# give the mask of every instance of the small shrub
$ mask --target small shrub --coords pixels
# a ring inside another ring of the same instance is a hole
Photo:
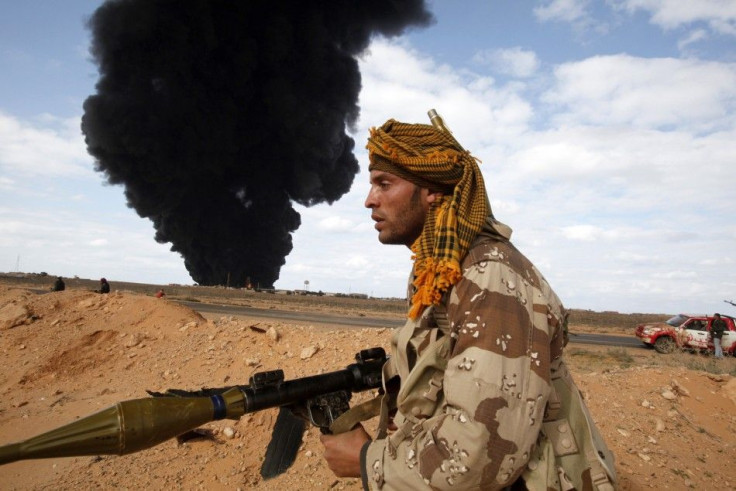
[[[572,348],[567,354],[568,356],[585,358],[591,360],[601,361],[605,359],[604,355],[600,353],[580,348]]]
[[[631,366],[635,361],[634,357],[629,354],[628,350],[621,348],[617,348],[613,349],[608,349],[607,355],[620,365],[623,368],[627,368]]]

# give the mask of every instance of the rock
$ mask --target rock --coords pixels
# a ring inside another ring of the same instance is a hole
[[[10,329],[14,327],[26,324],[30,324],[32,321],[32,313],[26,305],[22,305],[11,303],[4,306],[0,311],[0,330]]]
[[[140,344],[142,340],[143,336],[139,333],[133,333],[128,336],[126,342],[125,340],[124,346],[127,348],[131,348],[136,346]]]
[[[677,395],[671,391],[669,390],[664,390],[661,394],[662,397],[668,400],[675,400],[677,399]]]
[[[650,408],[651,407],[651,403],[647,400],[646,399],[642,401],[641,406],[646,408]]]
[[[666,428],[665,424],[663,420],[659,418],[656,419],[655,427],[657,432],[661,432],[665,430]]]
[[[313,345],[307,347],[302,350],[300,355],[300,359],[305,360],[310,358],[316,354],[319,350],[318,346]]]
[[[623,436],[628,438],[630,435],[630,433],[626,430],[619,428],[617,428],[617,431]]]
[[[249,366],[253,367],[254,366],[258,366],[260,363],[260,359],[258,358],[247,358],[244,360],[246,365]]]
[[[637,454],[640,458],[646,462],[652,461],[650,456],[640,452],[637,453]]]
[[[190,321],[190,322],[184,325],[180,328],[179,327],[179,331],[183,332],[191,328],[199,326],[197,325],[199,324],[195,321]]]
[[[707,374],[708,378],[716,382],[724,382],[728,377],[721,374]]]
[[[236,433],[234,429],[230,426],[226,426],[222,431],[223,431],[223,435],[228,439],[232,439],[234,438]]]
[[[277,330],[272,326],[267,330],[266,334],[274,341],[279,341],[280,337],[281,337],[279,331]]]
[[[671,386],[672,384],[672,389],[678,394],[684,396],[690,396],[690,393],[688,389],[687,389],[678,382],[675,380],[673,380]]]

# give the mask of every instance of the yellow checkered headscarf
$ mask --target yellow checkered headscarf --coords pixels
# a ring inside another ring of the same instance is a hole
[[[443,197],[431,206],[421,234],[412,246],[414,254],[414,291],[408,316],[415,320],[427,306],[439,304],[444,293],[462,277],[461,263],[475,237],[482,228],[490,211],[482,175],[475,158],[461,147],[449,133],[437,129],[431,125],[402,123],[391,119],[379,128],[372,128],[366,148],[369,152],[370,170],[380,170],[391,173],[429,190],[443,192]]]

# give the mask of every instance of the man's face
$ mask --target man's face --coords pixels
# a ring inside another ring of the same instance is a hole
[[[371,187],[365,202],[365,206],[371,209],[371,217],[376,223],[375,227],[379,234],[379,241],[384,244],[402,244],[410,247],[420,234],[424,224],[430,204],[436,199],[437,195],[395,175],[382,171],[372,170],[370,174],[370,181]]]

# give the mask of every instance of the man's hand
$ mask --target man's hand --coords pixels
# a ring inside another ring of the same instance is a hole
[[[324,447],[324,457],[329,467],[337,477],[361,477],[360,454],[362,448],[365,443],[372,439],[360,424],[356,428],[348,432],[336,435],[321,435],[320,439]]]

